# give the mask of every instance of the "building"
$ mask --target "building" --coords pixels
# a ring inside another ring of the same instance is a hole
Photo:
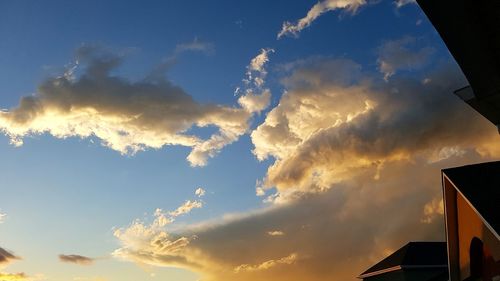
[[[446,242],[410,242],[361,274],[358,278],[368,281],[444,281],[448,280],[447,260],[447,249]]]
[[[500,0],[483,0],[479,1],[469,0],[416,0],[438,32],[470,83],[471,85],[458,90],[454,93],[498,127],[500,133]]]
[[[500,281],[500,161],[446,169],[442,171],[448,256],[450,281],[476,280],[491,281]]]

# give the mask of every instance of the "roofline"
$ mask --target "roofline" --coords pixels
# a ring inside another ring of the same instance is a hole
[[[451,184],[455,189],[464,199],[478,216],[480,217],[482,221],[486,226],[494,235],[498,240],[500,240],[500,236],[495,230],[488,222],[480,213],[469,200],[461,191],[450,178],[450,177],[447,176],[445,170],[442,170],[443,177],[445,177]]]
[[[443,264],[441,265],[400,265],[380,270],[373,272],[368,273],[359,275],[357,278],[362,279],[375,276],[378,275],[395,271],[399,270],[412,269],[436,268],[447,268],[448,266],[447,264]]]

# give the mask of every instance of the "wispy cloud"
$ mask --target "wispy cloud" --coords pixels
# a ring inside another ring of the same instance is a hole
[[[308,27],[319,17],[323,14],[330,11],[339,10],[344,10],[353,14],[362,6],[366,4],[366,0],[324,0],[316,4],[308,11],[307,15],[299,20],[295,23],[287,22],[289,21],[283,23],[281,31],[278,33],[277,38],[279,39],[284,36],[291,36],[298,37],[299,33],[304,29]]]
[[[384,78],[386,81],[399,70],[407,70],[418,69],[428,64],[430,58],[435,51],[434,48],[426,46],[417,48],[417,39],[410,36],[406,36],[396,40],[390,40],[383,43],[378,49],[378,53],[379,57],[377,61],[378,65],[379,71],[384,74]]]
[[[395,4],[397,8],[400,8],[406,5],[411,4],[416,4],[416,0],[397,0],[393,2],[395,3],[393,4]]]
[[[0,247],[0,265],[8,264],[9,263],[15,260],[19,260],[20,258],[12,253]]]
[[[174,56],[176,56],[182,53],[190,51],[200,52],[204,53],[208,55],[213,55],[215,52],[215,46],[213,43],[200,41],[197,37],[195,37],[192,42],[185,43],[179,44],[176,47],[174,51]]]
[[[271,91],[267,88],[264,87],[265,81],[267,74],[266,65],[269,61],[270,54],[275,52],[274,49],[268,48],[263,48],[257,56],[252,59],[247,67],[246,77],[243,80],[244,87],[238,87],[235,92],[236,95],[242,94],[238,99],[238,103],[249,112],[260,112],[269,106],[271,95]]]
[[[238,266],[234,269],[235,273],[243,272],[246,271],[254,271],[267,270],[273,267],[280,265],[288,265],[292,264],[297,260],[298,256],[296,253],[293,253],[288,256],[273,260],[269,260],[256,265],[244,264]]]
[[[169,213],[172,217],[176,217],[181,215],[186,214],[190,212],[194,209],[203,207],[203,203],[202,202],[197,200],[192,201],[190,200],[186,200],[185,203],[180,206],[175,210]]]
[[[75,254],[68,255],[62,254],[58,256],[61,262],[70,263],[81,265],[89,265],[93,264],[94,260],[94,259],[89,257],[78,255],[73,255]]]

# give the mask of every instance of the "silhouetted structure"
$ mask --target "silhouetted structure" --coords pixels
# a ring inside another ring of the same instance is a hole
[[[389,256],[362,273],[358,278],[368,281],[443,281],[448,280],[446,242],[410,242]]]
[[[500,162],[484,163],[442,170],[447,240],[448,248],[449,272],[451,281],[473,280],[494,281],[500,280]]]
[[[449,50],[463,71],[469,82],[470,86],[457,90],[456,94],[476,110],[498,127],[500,133],[500,1],[496,0],[416,0],[443,39]]]

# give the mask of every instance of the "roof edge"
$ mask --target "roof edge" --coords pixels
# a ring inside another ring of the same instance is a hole
[[[369,277],[371,277],[382,274],[399,270],[412,269],[422,269],[427,268],[425,269],[432,268],[447,268],[448,266],[447,264],[444,264],[440,265],[400,265],[377,271],[359,275],[358,278],[361,279]]]

